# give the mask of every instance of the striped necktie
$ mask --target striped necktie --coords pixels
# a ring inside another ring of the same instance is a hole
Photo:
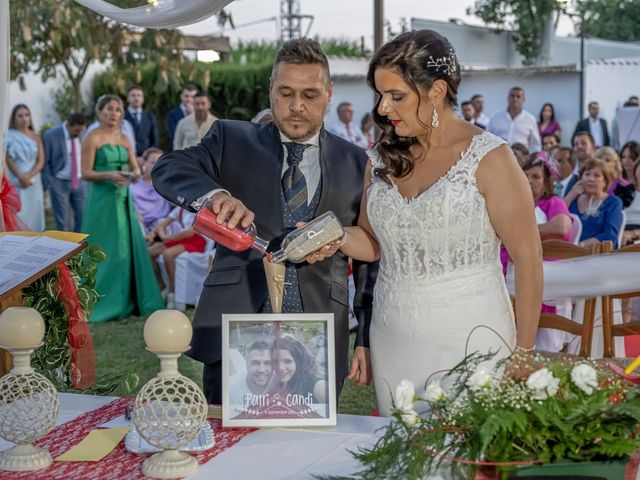
[[[282,186],[285,199],[293,216],[297,219],[301,217],[307,206],[308,198],[306,180],[298,165],[303,157],[303,152],[310,145],[291,142],[284,143],[287,148],[287,162],[288,166],[282,178]]]

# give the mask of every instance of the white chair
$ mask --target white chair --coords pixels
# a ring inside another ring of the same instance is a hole
[[[619,249],[622,247],[623,237],[625,228],[627,223],[627,219],[626,214],[624,210],[623,209],[621,213],[622,215],[622,220],[620,229],[616,248]]]
[[[215,242],[207,238],[207,241],[204,252],[185,252],[179,255],[176,259],[176,267],[174,283],[175,287],[175,297],[176,309],[185,311],[187,305],[197,305],[198,300],[202,290],[204,280],[209,271],[211,263],[215,255]],[[161,269],[161,273],[165,284],[169,283],[162,255],[156,259]]]
[[[571,230],[571,237],[570,242],[577,245],[579,244],[582,231],[582,224],[579,216],[575,214],[571,214],[572,223]]]

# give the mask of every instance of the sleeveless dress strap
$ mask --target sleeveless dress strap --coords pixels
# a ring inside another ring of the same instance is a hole
[[[467,152],[463,154],[464,158],[459,163],[458,174],[463,173],[467,181],[474,185],[476,182],[476,172],[479,165],[483,158],[491,151],[501,145],[506,144],[505,140],[489,132],[485,131],[475,136],[472,141]]]

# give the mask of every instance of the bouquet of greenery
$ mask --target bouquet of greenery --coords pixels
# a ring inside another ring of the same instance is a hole
[[[604,364],[597,364],[586,359],[550,358],[536,354],[510,358],[489,369],[481,365],[496,355],[473,353],[440,380],[428,382],[424,394],[416,395],[414,384],[404,379],[395,390],[393,420],[374,448],[361,450],[353,454],[366,467],[357,475],[366,479],[402,478],[421,479],[437,472],[449,470],[452,478],[474,478],[478,471],[490,467],[503,478],[520,465],[624,459],[640,449],[640,389]],[[505,361],[508,374],[504,374]]]

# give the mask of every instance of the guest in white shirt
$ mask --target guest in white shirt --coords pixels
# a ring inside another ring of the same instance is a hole
[[[517,143],[521,143],[527,146],[530,152],[537,152],[542,150],[542,146],[536,118],[530,113],[523,109],[525,98],[524,90],[520,87],[514,87],[510,89],[508,97],[508,107],[506,110],[497,112],[492,116],[489,122],[488,130],[498,136],[502,138],[510,145]]]
[[[332,133],[339,136],[352,143],[365,149],[368,147],[368,142],[360,128],[357,124],[352,121],[354,111],[351,103],[347,102],[341,102],[337,108],[337,113],[340,121],[327,129]]]
[[[475,111],[475,123],[476,125],[486,129],[488,127],[490,120],[488,116],[483,113],[484,107],[484,100],[483,96],[479,94],[476,94],[471,97],[471,102]]]

